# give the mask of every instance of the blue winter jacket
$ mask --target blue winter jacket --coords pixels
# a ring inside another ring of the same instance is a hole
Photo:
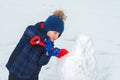
[[[48,38],[46,34],[45,30],[40,28],[40,23],[35,24],[37,25],[28,26],[25,31],[23,35],[18,44],[12,53],[9,59],[7,64],[6,65],[7,69],[8,67],[9,72],[22,79],[27,79],[35,76],[39,76],[38,75],[40,71],[42,66],[47,64],[50,59],[50,58],[51,57],[46,55],[46,51],[44,47],[40,46],[41,45],[32,46],[29,41],[31,41],[29,40],[35,36],[40,36],[41,40],[42,41],[47,38]]]

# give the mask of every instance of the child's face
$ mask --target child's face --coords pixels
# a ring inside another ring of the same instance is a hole
[[[58,40],[58,38],[60,34],[59,32],[53,31],[48,31],[47,33],[47,37],[48,35],[50,39],[53,43],[57,38]]]

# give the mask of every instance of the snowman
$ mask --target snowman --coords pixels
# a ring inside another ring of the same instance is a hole
[[[95,78],[95,72],[96,74],[95,70],[96,66],[95,60],[94,53],[93,45],[90,39],[88,39],[90,38],[84,35],[81,35],[81,37],[80,35],[76,41],[75,45],[70,53],[59,59],[57,59],[57,68],[58,80],[94,80]]]

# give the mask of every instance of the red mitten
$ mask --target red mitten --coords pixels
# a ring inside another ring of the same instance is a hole
[[[56,57],[60,58],[67,54],[68,53],[70,52],[65,49],[60,49],[60,52]]]

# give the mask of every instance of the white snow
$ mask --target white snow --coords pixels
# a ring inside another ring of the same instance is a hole
[[[60,72],[62,73],[58,75],[60,76],[59,79],[62,80],[94,80],[96,74],[95,73],[96,70],[94,69],[96,69],[95,64],[96,66],[95,60],[93,48],[93,46],[89,38],[84,35],[81,35],[76,41],[75,45],[72,51],[73,52],[71,52],[67,55],[60,59],[58,59],[57,64],[58,65],[60,66],[57,66],[58,72],[59,74]]]
[[[39,80],[59,80],[61,79],[66,80],[71,77],[72,80],[83,80],[88,80],[89,76],[83,79],[81,79],[84,75],[85,76],[89,75],[90,69],[94,74],[94,70],[92,70],[92,66],[88,68],[85,65],[85,74],[84,71],[80,70],[81,66],[79,69],[77,65],[81,65],[81,62],[83,67],[85,63],[80,61],[89,61],[90,64],[94,64],[94,60],[92,57],[94,54],[95,56],[96,75],[95,73],[96,80],[120,80],[120,75],[119,77],[120,71],[120,62],[119,64],[120,58],[120,36],[119,38],[120,30],[120,1],[118,0],[65,0],[18,0],[20,1],[14,0],[0,0],[0,53],[0,80],[7,80],[8,76],[8,71],[5,66],[5,65],[8,60],[10,55],[18,42],[24,31],[27,26],[30,25],[34,24],[40,21],[44,21],[51,13],[52,12],[57,9],[64,9],[67,15],[67,19],[65,22],[65,31],[61,37],[61,38],[56,41],[55,45],[61,48],[65,48],[69,50],[71,54],[80,53],[78,57],[74,59],[74,58],[73,54],[72,56],[68,55],[61,59],[57,59],[56,57],[52,57],[52,58],[48,64],[48,65],[44,66],[39,76]],[[91,39],[84,39],[91,42],[92,40],[94,53],[86,56],[83,56],[83,52],[79,51],[79,49],[83,50],[83,47],[79,46],[75,47],[76,45],[75,41],[80,39],[76,39],[82,34],[86,35]],[[76,49],[79,48],[76,52],[73,51],[74,47]],[[78,74],[74,79],[74,75],[78,72]],[[88,56],[92,62],[87,59]],[[81,60],[78,62],[77,64],[77,60]],[[67,75],[69,73],[70,77]],[[72,65],[72,64],[76,64],[76,65]],[[80,74],[83,76],[79,76]],[[82,71],[80,72],[78,70]]]

